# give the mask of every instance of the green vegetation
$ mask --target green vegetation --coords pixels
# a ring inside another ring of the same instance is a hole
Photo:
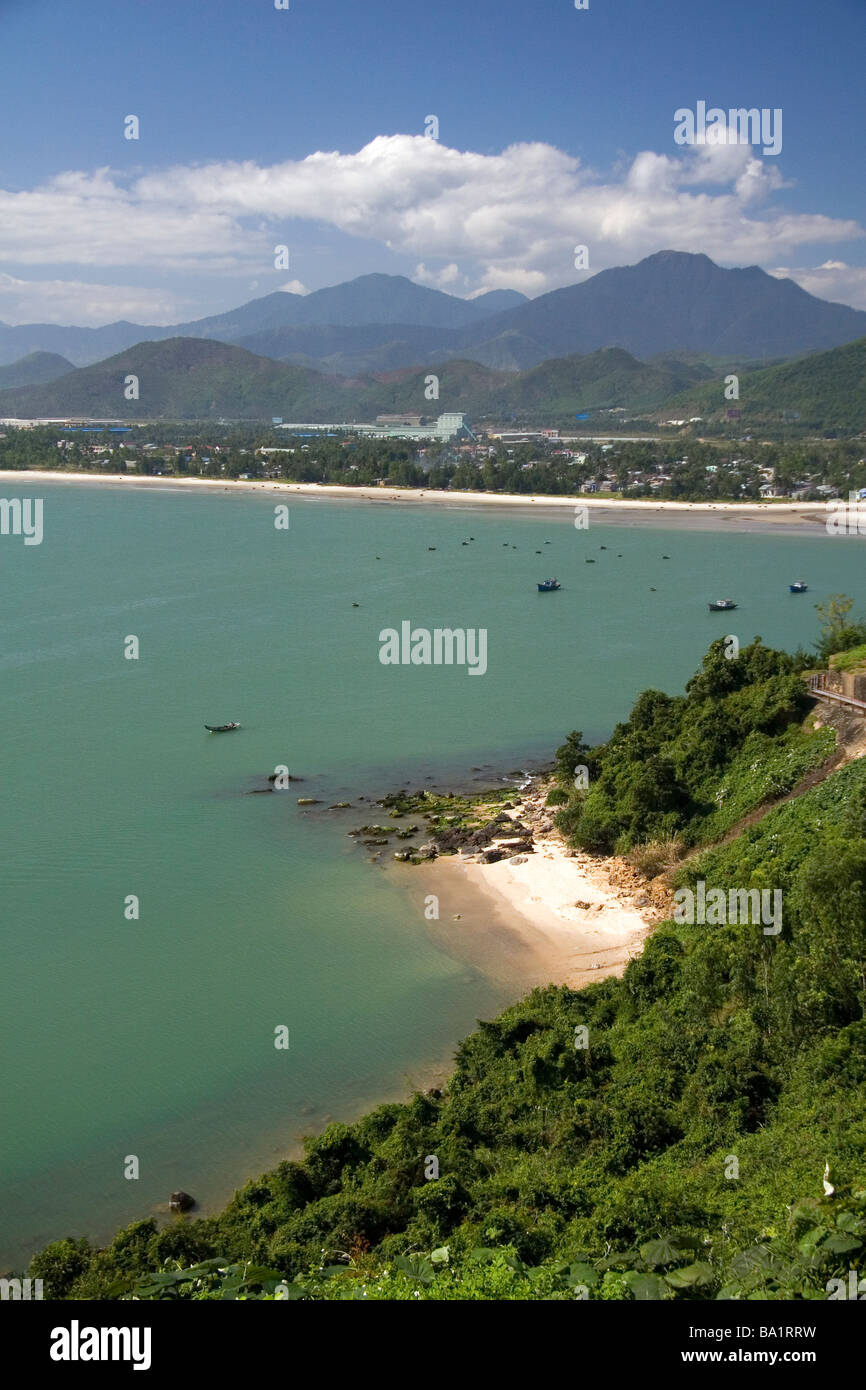
[[[838,653],[830,658],[830,667],[841,672],[848,672],[858,669],[866,663],[866,643],[854,647],[846,652]]]
[[[446,1089],[381,1106],[352,1125],[333,1124],[306,1144],[305,1155],[246,1185],[217,1217],[158,1228],[152,1219],[134,1223],[102,1251],[72,1240],[54,1242],[33,1259],[30,1271],[53,1297],[373,1299],[377,1300],[608,1299],[818,1299],[862,1261],[866,1228],[866,761],[853,762],[757,817],[736,835],[710,845],[743,812],[784,791],[827,756],[828,736],[804,725],[803,659],[768,650],[757,640],[730,661],[716,642],[682,698],[646,691],[606,745],[590,750],[572,733],[556,757],[568,804],[559,814],[577,839],[629,845],[653,836],[663,859],[673,843],[699,847],[674,870],[676,884],[779,890],[784,904],[782,931],[768,936],[759,925],[663,923],[624,972],[582,990],[540,988],[464,1039]],[[399,794],[393,808],[418,815],[422,798]],[[589,791],[573,789],[573,768],[589,768]],[[437,798],[436,813],[447,823],[453,799]]]
[[[725,399],[723,380],[688,389],[668,406],[701,413],[707,422],[716,418],[721,420],[732,405],[742,412],[742,427],[778,420],[786,413],[797,412],[799,429],[834,429],[854,434],[866,430],[866,399],[863,388],[866,377],[866,337],[842,346],[744,374],[740,378],[740,398],[734,402]]]
[[[770,478],[779,498],[795,493],[809,501],[826,501],[826,488],[843,496],[866,485],[866,460],[861,439],[811,441],[696,437],[691,429],[644,440],[621,439],[610,445],[588,439],[568,447],[555,436],[512,445],[484,439],[479,421],[474,419],[479,441],[467,443],[371,438],[350,433],[321,433],[308,443],[268,423],[131,423],[121,435],[96,427],[83,431],[48,425],[0,432],[0,467],[112,473],[124,472],[233,480],[247,478],[360,487],[376,485],[510,493],[528,496],[575,496],[587,491],[597,498],[760,502],[762,488]],[[595,417],[593,428],[656,428],[647,422],[627,424],[619,413]],[[382,402],[370,402],[365,418],[384,407]]]
[[[768,650],[757,638],[734,658],[727,657],[725,638],[712,644],[699,673],[687,684],[685,696],[675,698],[654,690],[643,692],[627,721],[617,726],[606,745],[589,750],[574,733],[557,753],[557,766],[562,783],[569,786],[568,804],[557,813],[557,824],[577,845],[592,851],[625,853],[640,844],[677,837],[687,846],[719,838],[751,810],[792,790],[805,774],[825,760],[834,747],[834,733],[803,726],[810,701],[800,673],[808,659]],[[589,770],[588,789],[570,787],[574,768],[583,765]]]
[[[823,603],[815,605],[821,622],[821,634],[816,649],[821,664],[828,664],[834,655],[833,669],[847,670],[860,659],[855,656],[855,652],[866,644],[866,622],[849,618],[853,606],[853,599],[840,594],[833,594]],[[839,654],[849,653],[849,664],[844,664],[845,658]]]

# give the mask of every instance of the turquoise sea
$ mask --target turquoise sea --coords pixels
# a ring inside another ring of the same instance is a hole
[[[35,1248],[63,1234],[105,1236],[126,1221],[163,1210],[172,1188],[187,1188],[207,1211],[330,1118],[343,1119],[426,1080],[468,1030],[521,992],[446,954],[425,928],[422,900],[411,879],[373,867],[345,832],[377,813],[326,810],[330,802],[372,797],[394,787],[478,783],[544,761],[571,728],[601,739],[647,685],[678,693],[713,637],[731,632],[793,649],[816,638],[814,603],[833,591],[863,597],[863,551],[858,540],[817,534],[743,535],[651,525],[574,528],[569,510],[552,515],[381,504],[49,481],[4,487],[3,496],[44,497],[44,543],[0,535],[0,729],[2,736],[0,972],[0,1266],[21,1265]],[[460,667],[388,667],[379,662],[379,631],[408,620],[415,626],[487,629],[488,671],[475,679]],[[280,764],[305,781],[278,795],[248,795]],[[735,615],[709,615],[706,600],[732,594],[741,604]],[[229,736],[208,736],[202,725],[238,719],[244,727]],[[290,529],[274,528],[274,502],[290,501]],[[538,596],[535,581],[555,573],[563,591]],[[786,584],[802,575],[811,592],[792,598]],[[139,660],[124,659],[126,637],[139,638]],[[289,1050],[274,1048],[274,1030],[289,1028]],[[137,921],[123,912],[129,894],[141,902]],[[139,1159],[139,1179],[123,1177],[130,1155]],[[319,797],[322,806],[299,808],[298,796]]]

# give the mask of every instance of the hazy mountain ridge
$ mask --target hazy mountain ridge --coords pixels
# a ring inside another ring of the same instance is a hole
[[[13,326],[0,323],[0,361],[14,361],[23,354],[37,350],[60,352],[77,366],[89,365],[143,341],[157,341],[177,337],[199,337],[231,342],[253,335],[322,327],[382,327],[396,323],[446,332],[485,320],[505,304],[520,304],[525,298],[516,291],[492,291],[470,301],[419,285],[403,276],[373,274],[304,295],[279,290],[224,313],[170,326],[140,325],[122,321],[95,328],[41,324]]]
[[[139,343],[179,337],[211,339],[243,346],[259,354],[340,375],[436,364],[450,358],[474,361],[498,370],[522,371],[548,360],[618,346],[643,361],[667,353],[779,359],[833,348],[866,335],[866,312],[815,298],[791,281],[777,279],[757,267],[723,269],[703,255],[663,250],[634,265],[604,270],[586,280],[529,300],[514,291],[493,291],[469,301],[417,284],[403,276],[371,274],[303,296],[279,290],[224,313],[170,326],[137,325],[122,321],[99,328],[0,324],[0,362],[11,362],[33,351],[58,352],[77,365],[88,365]]]

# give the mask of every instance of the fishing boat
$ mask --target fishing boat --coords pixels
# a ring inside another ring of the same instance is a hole
[[[219,726],[212,726],[206,725],[204,726],[209,732],[218,733],[233,731],[239,728],[240,724],[237,722],[232,722]]]
[[[808,590],[808,586],[802,579],[788,585],[790,593],[803,593]]]
[[[708,603],[709,611],[730,611],[737,608],[738,605],[732,599],[722,599]]]
[[[561,587],[560,582],[554,578],[550,578],[538,583],[537,586],[539,592],[549,592],[559,590]]]

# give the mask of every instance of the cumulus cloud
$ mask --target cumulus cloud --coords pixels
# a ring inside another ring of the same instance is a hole
[[[415,267],[414,278],[417,282],[450,292],[459,292],[459,287],[465,288],[468,283],[466,276],[461,275],[457,264],[452,262],[438,270],[431,270],[422,262]]]
[[[177,167],[126,177],[107,169],[66,173],[29,192],[0,192],[0,256],[13,265],[136,266],[152,270],[258,274],[272,259],[275,240],[291,243],[291,224],[327,225],[346,235],[373,241],[416,263],[422,281],[463,293],[509,286],[534,295],[576,280],[573,246],[588,246],[590,272],[633,261],[662,248],[705,253],[726,265],[797,261],[807,248],[840,244],[864,234],[855,221],[784,209],[773,198],[785,186],[777,163],[747,145],[708,144],[679,147],[674,155],[643,151],[607,176],[586,168],[580,160],[546,143],[522,142],[493,155],[458,150],[422,136],[379,136],[355,153],[318,151],[302,159],[263,167],[251,161]]]

